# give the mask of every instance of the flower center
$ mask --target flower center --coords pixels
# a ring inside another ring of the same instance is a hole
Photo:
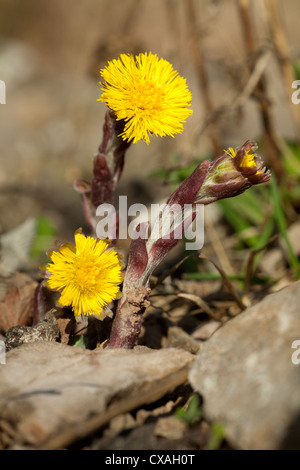
[[[154,112],[162,110],[162,104],[164,96],[164,93],[161,88],[151,81],[150,80],[144,79],[135,85],[132,95],[132,102],[134,107],[144,112],[144,114],[150,115]]]
[[[244,167],[251,167],[256,165],[255,161],[255,157],[253,153],[251,151],[247,151],[247,152],[243,159],[242,158],[241,166]]]
[[[97,277],[99,274],[100,270],[92,261],[88,261],[79,257],[78,258],[75,264],[74,277],[74,281],[78,289],[82,292],[92,291],[94,288],[96,283]]]
[[[251,150],[251,149],[247,151],[241,162],[240,167],[251,167],[256,166],[255,157],[255,156]],[[230,148],[226,151],[225,151],[227,154],[233,158],[237,157],[236,156],[236,150],[232,149],[234,148]]]

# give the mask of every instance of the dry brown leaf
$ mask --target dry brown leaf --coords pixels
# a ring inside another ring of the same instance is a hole
[[[1,279],[1,290],[2,294],[0,304],[0,330],[5,331],[10,327],[18,325],[25,326],[29,324],[33,312],[34,294],[37,284],[31,277],[23,273],[17,273],[9,279]]]
[[[71,312],[70,314],[66,313],[62,316],[57,318],[57,323],[59,328],[60,334],[60,342],[67,345],[69,343],[70,335],[76,323],[74,315]]]
[[[206,340],[218,329],[219,329],[222,324],[220,321],[210,320],[208,321],[202,322],[198,328],[192,333],[192,337],[197,340],[205,341]]]

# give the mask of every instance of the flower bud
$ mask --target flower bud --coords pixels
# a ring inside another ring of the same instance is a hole
[[[205,179],[199,191],[195,203],[207,204],[221,199],[235,196],[240,194],[253,185],[263,183],[269,181],[271,175],[270,171],[266,169],[260,157],[255,152],[257,146],[255,142],[248,140],[244,145],[236,149],[230,148],[220,156],[216,157],[210,165]]]

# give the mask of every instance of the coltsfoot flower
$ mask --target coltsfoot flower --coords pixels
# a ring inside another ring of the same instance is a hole
[[[121,134],[123,139],[134,143],[144,139],[148,145],[150,141],[149,135],[154,134],[160,136],[172,136],[183,131],[183,124],[193,111],[187,107],[191,104],[191,94],[184,78],[179,75],[168,61],[159,58],[150,52],[140,54],[135,57],[129,54],[121,54],[120,58],[109,61],[107,66],[99,72],[105,82],[100,82],[102,94],[98,100],[104,102],[115,114],[117,120],[124,120],[124,130]]]
[[[61,292],[59,303],[63,306],[68,306],[72,308],[76,317],[83,315],[95,315],[101,319],[111,314],[108,305],[120,295],[119,286],[123,278],[122,271],[122,265],[119,259],[117,252],[112,249],[108,248],[108,243],[103,240],[97,240],[92,237],[85,236],[79,230],[75,234],[75,247],[68,243],[63,244],[58,251],[52,251],[48,255],[52,262],[47,265],[46,269],[48,276],[46,283],[47,287]]]
[[[255,153],[257,146],[255,142],[249,140],[237,149],[230,148],[221,155],[215,158],[208,168],[206,176],[195,201],[197,203],[207,204],[215,201],[221,199],[235,196],[242,193],[253,185],[268,182],[271,176],[270,171],[265,168],[264,164],[259,155]]]

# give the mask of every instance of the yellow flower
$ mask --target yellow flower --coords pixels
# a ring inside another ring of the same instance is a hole
[[[100,71],[105,83],[100,83],[103,92],[98,101],[104,102],[115,113],[117,120],[125,120],[124,130],[121,135],[124,140],[136,142],[142,139],[149,143],[149,134],[154,134],[159,136],[174,135],[183,131],[183,122],[192,114],[192,110],[187,108],[191,101],[191,94],[186,84],[186,80],[179,75],[168,61],[159,58],[151,53],[142,53],[135,57],[128,54],[121,54],[120,58],[109,61],[107,66]]]
[[[256,162],[255,155],[252,148],[250,148],[245,151],[245,154],[242,159],[240,163],[240,167],[246,168],[249,167],[256,167]],[[229,147],[227,151],[225,150],[226,153],[234,159],[237,155],[237,149],[230,148]],[[259,174],[261,173],[258,169],[255,174]]]
[[[119,285],[122,280],[123,276],[121,272],[122,266],[119,260],[118,255],[114,250],[108,248],[108,242],[101,240],[97,240],[91,237],[85,237],[79,230],[75,234],[75,247],[69,243],[63,244],[59,250],[48,253],[52,262],[47,265],[47,271],[50,275],[46,283],[49,288],[61,291],[61,296],[59,301],[62,306],[72,306],[75,316],[94,314],[103,319],[110,312],[107,306],[110,302],[117,298],[119,294]]]
[[[207,167],[207,162],[202,162],[202,175],[203,181],[196,199],[196,203],[208,204],[217,200],[235,196],[242,193],[253,185],[269,182],[271,175],[270,171],[265,168],[264,164],[259,155],[255,153],[257,146],[254,141],[248,140],[242,146],[235,149],[231,148],[224,150],[223,154],[217,157]]]

